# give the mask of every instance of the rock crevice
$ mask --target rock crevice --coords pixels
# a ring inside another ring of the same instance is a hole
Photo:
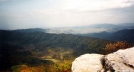
[[[82,55],[74,60],[72,64],[72,72],[134,72],[134,46],[133,48],[129,48],[124,50],[119,50],[113,53],[107,55],[95,54],[86,54]]]

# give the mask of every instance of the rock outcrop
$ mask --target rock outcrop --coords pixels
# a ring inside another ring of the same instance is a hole
[[[75,59],[72,64],[72,72],[134,72],[134,46],[133,48],[129,48],[124,50],[118,50],[118,51],[107,55],[95,54],[85,54]]]
[[[100,60],[103,56],[104,55],[94,54],[87,54],[83,55],[75,59],[75,60],[72,64],[72,71],[75,72],[96,72],[102,69],[103,67]]]

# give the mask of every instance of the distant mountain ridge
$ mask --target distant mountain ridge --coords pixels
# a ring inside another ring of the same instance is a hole
[[[132,43],[134,43],[132,40],[133,39],[134,31],[133,32],[134,27],[134,23],[124,23],[122,24],[115,24],[117,25],[111,24],[97,24],[88,26],[76,27],[72,27],[56,28],[50,28],[46,29],[38,28],[24,29],[14,30],[12,31],[19,32],[42,32],[54,34],[71,34],[83,36],[87,36],[97,38],[109,40],[118,41],[126,41]]]
[[[46,32],[49,33],[54,33],[58,34],[62,33],[69,34],[82,34],[95,33],[106,32],[110,32],[110,33],[118,31],[124,29],[129,29],[134,28],[134,23],[125,23],[121,24],[96,24],[87,26],[75,27],[71,27],[57,28],[52,28],[46,29]]]
[[[110,33],[106,32],[94,33],[84,34],[80,34],[83,36],[87,36],[97,38],[109,40],[118,41],[126,41],[130,43],[134,43],[133,39],[134,41],[134,29],[122,29],[124,30],[120,30],[116,32]]]
[[[45,32],[45,29],[39,28],[32,28],[28,29],[21,29],[13,30],[11,31],[18,32]]]
[[[124,23],[122,24],[97,24],[85,26],[75,27],[67,27],[53,28],[37,28],[23,29],[14,30],[12,31],[23,32],[32,32],[37,31],[42,32],[49,33],[62,34],[60,33],[69,34],[83,34],[94,33],[107,32],[111,32],[109,33],[114,32],[124,29],[129,29],[134,28],[134,23]]]

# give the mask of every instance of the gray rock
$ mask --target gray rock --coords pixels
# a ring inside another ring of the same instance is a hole
[[[130,48],[125,50],[120,50],[118,51],[105,56],[104,58],[105,64],[105,69],[108,70],[112,71],[125,72],[134,72],[134,48]]]
[[[127,48],[129,49],[122,50],[118,50],[118,51],[107,55],[95,54],[85,54],[75,59],[72,64],[72,72],[134,72],[134,48]]]
[[[72,72],[96,72],[100,70],[102,70],[103,67],[101,63],[101,60],[100,60],[103,56],[104,55],[96,54],[85,54],[81,56],[77,58],[76,58],[72,64]]]

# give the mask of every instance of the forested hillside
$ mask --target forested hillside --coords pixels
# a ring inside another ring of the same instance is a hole
[[[25,32],[9,31],[1,30],[0,33],[0,70],[5,69],[7,69],[13,67],[11,66],[24,64],[29,65],[45,65],[52,64],[60,60],[72,60],[76,57],[82,54],[87,53],[103,53],[104,51],[103,49],[107,44],[112,43],[114,43],[111,41],[94,38],[82,36],[73,35],[69,34],[52,34],[36,31],[29,32]]]
[[[94,38],[89,37],[79,36],[68,34],[52,34],[41,32],[32,32],[24,33],[20,32],[8,31],[1,31],[1,36],[0,34],[1,42],[2,43],[4,43],[13,45],[18,46],[24,48],[28,46],[29,46],[29,44],[34,46],[34,49],[46,49],[48,47],[55,48],[59,47],[64,48],[69,48],[77,50],[80,50],[81,52],[81,48],[83,50],[90,49],[87,51],[92,53],[95,52],[99,53],[100,52],[95,50],[98,49],[99,49],[99,50],[105,46],[106,44],[111,42],[112,41],[105,40]]]
[[[122,29],[124,30],[120,30],[116,32],[110,33],[106,32],[94,33],[85,34],[81,34],[81,36],[87,36],[95,38],[105,39],[106,40],[119,41],[125,41],[129,43],[134,43],[133,39],[134,41],[134,29]]]

